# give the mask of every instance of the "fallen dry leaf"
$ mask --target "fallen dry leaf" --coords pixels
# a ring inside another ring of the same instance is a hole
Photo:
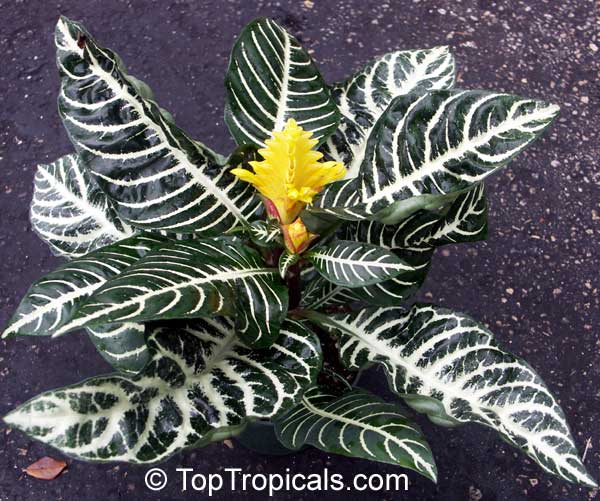
[[[47,480],[53,480],[66,468],[67,464],[66,462],[56,460],[50,457],[44,457],[30,465],[24,470],[28,475],[38,479]]]

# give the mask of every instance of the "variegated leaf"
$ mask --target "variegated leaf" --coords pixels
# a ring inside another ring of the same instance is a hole
[[[412,297],[419,289],[425,280],[431,264],[432,251],[419,252],[415,252],[407,250],[394,250],[393,253],[407,265],[411,269],[404,271],[399,275],[391,279],[365,287],[356,288],[348,291],[356,298],[371,305],[384,306],[398,306]]]
[[[321,310],[328,307],[346,305],[357,300],[351,293],[350,289],[335,284],[318,274],[315,269],[312,267],[301,271],[301,284],[302,290],[300,307],[308,309]]]
[[[59,97],[59,111],[68,134],[76,149],[103,191],[108,194],[118,214],[131,225],[150,230],[162,230],[174,233],[197,233],[205,236],[218,234],[246,221],[261,205],[250,184],[239,181],[220,163],[221,159],[202,145],[193,141],[172,122],[172,117],[164,111],[141,90],[140,82],[128,76],[116,54],[98,45],[81,25],[61,16],[56,30],[57,60],[61,77],[61,89]]]
[[[141,371],[145,366],[149,360],[150,356],[145,337],[145,325],[140,323],[127,322],[119,324],[109,324],[93,327],[87,329],[89,337],[99,352],[108,363],[115,369],[122,372],[135,374]]]
[[[311,132],[321,142],[336,130],[339,120],[339,113],[328,88],[311,58],[295,39],[280,26],[270,19],[260,18],[248,24],[242,31],[233,48],[226,77],[227,98],[225,120],[232,135],[238,144],[253,144],[260,147],[265,147],[264,141],[272,136],[272,131],[281,131],[287,120],[293,118],[303,129]]]
[[[197,240],[182,242],[170,242],[158,248],[97,290],[78,311],[75,320],[68,325],[69,329],[115,322],[135,322],[166,319],[189,318],[220,314],[235,315],[238,333],[245,342],[256,347],[269,346],[275,339],[287,311],[287,288],[278,282],[278,269],[266,268],[258,253],[236,238]],[[61,334],[67,330],[63,329],[56,333]]]
[[[81,304],[110,278],[118,274],[137,261],[154,247],[165,241],[162,236],[150,234],[140,234],[102,248],[62,265],[32,285],[9,322],[2,336],[26,335],[43,336],[56,334],[72,328],[71,324],[77,310]]]
[[[34,190],[30,214],[33,229],[50,247],[54,254],[69,257],[78,257],[109,244],[132,235],[132,229],[120,219],[109,203],[108,198],[97,186],[77,155],[71,154],[64,156],[52,163],[38,166],[35,177]]]
[[[312,263],[317,271],[328,280],[340,286],[353,288],[362,287],[381,282],[404,273],[414,272],[414,268],[400,259],[393,253],[386,249],[373,245],[357,242],[341,240],[336,240],[328,244],[315,247],[304,255],[306,259]]]
[[[487,236],[487,205],[482,183],[472,189],[459,196],[452,204],[446,213],[421,210],[396,225],[386,225],[373,221],[362,221],[346,224],[346,238],[369,243],[393,250],[396,255],[414,267],[414,273],[406,273],[399,277],[375,285],[351,291],[356,297],[372,305],[385,306],[396,306],[410,298],[419,288],[427,276],[434,248],[445,244],[481,240]]]
[[[412,469],[436,482],[437,472],[432,453],[419,427],[406,417],[398,405],[386,402],[362,389],[355,389],[339,395],[324,387],[315,387],[308,390],[303,396],[299,404],[275,421],[277,437],[286,447],[296,450],[308,444],[326,452],[398,465]]]
[[[407,249],[415,251],[450,244],[479,241],[487,239],[488,222],[487,218],[488,206],[483,182],[473,188],[458,196],[445,214],[441,217],[436,217],[435,222],[430,222],[431,218],[423,215],[419,218],[419,213],[400,224],[405,234],[404,241]]]
[[[324,145],[322,151],[331,158],[344,163],[348,170],[348,179],[357,176],[364,157],[367,141],[375,123],[387,107],[393,98],[418,90],[450,89],[453,85],[455,70],[454,59],[448,47],[441,46],[426,50],[395,51],[375,59],[361,69],[344,82],[333,86],[332,94],[341,112],[340,126]]]
[[[442,90],[423,93],[415,93],[395,98],[375,125],[368,142],[364,161],[361,166],[359,179],[332,185],[332,193],[325,193],[314,202],[315,209],[335,212],[345,211],[350,219],[353,212],[359,215],[353,219],[375,219],[388,224],[395,224],[420,209],[434,208],[445,204],[460,192],[468,189],[505,165],[528,145],[541,135],[558,113],[558,106],[510,95],[479,91]]]
[[[214,440],[222,440],[244,426],[248,419],[272,418],[294,404],[306,388],[312,384],[321,365],[321,352],[317,336],[297,322],[286,321],[276,344],[265,350],[252,350],[241,343],[230,320],[218,317],[185,322],[160,324],[154,328],[148,342],[152,360],[138,376],[110,375],[96,377],[72,386],[44,393],[17,408],[4,418],[9,425],[76,458],[91,461],[126,461],[136,463],[151,463],[161,461],[183,449],[202,446]]]
[[[499,348],[491,332],[468,316],[435,306],[417,304],[409,312],[398,308],[376,308],[349,315],[325,315],[310,313],[314,320],[340,334],[339,348],[342,359],[348,367],[357,369],[373,363],[381,364],[387,374],[391,388],[416,409],[429,415],[438,424],[477,423],[494,428],[507,441],[523,450],[544,469],[569,481],[591,486],[596,486],[580,460],[565,417],[559,405],[541,379],[525,361]]]
[[[373,213],[386,208],[392,203],[423,195],[444,195],[466,189],[505,165],[543,132],[558,113],[558,106],[516,96],[480,91],[452,90],[417,94],[396,98],[376,125],[368,147],[361,173],[362,203],[366,204],[368,212]]]
[[[301,256],[298,254],[294,254],[290,253],[286,250],[284,250],[281,255],[278,263],[279,273],[281,278],[285,278],[286,275],[290,267],[297,263],[300,259]]]
[[[246,228],[247,232],[254,243],[262,247],[271,247],[278,243],[282,244],[282,237],[280,225],[276,220],[258,220],[252,222],[251,225]]]
[[[470,190],[458,196],[446,212],[442,214],[430,211],[418,211],[396,225],[386,225],[373,221],[362,221],[352,224],[348,224],[348,238],[371,243],[383,247],[393,249],[403,249],[415,252],[427,252],[431,249],[442,245],[476,241],[485,239],[487,235],[487,203],[483,182]]]
[[[329,184],[322,192],[317,195],[312,205],[306,210],[317,214],[322,213],[326,215],[331,215],[343,220],[356,221],[360,221],[369,218],[370,214],[366,211],[366,207],[362,202],[359,178],[349,178]]]

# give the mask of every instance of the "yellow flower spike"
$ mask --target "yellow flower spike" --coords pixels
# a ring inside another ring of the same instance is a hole
[[[241,168],[235,168],[231,172],[242,180],[253,184],[263,196],[269,213],[277,217],[283,225],[291,224],[304,208],[325,185],[344,178],[346,170],[340,162],[330,161],[320,162],[323,154],[313,149],[319,141],[312,139],[312,132],[303,130],[291,117],[287,122],[283,130],[273,132],[270,139],[265,140],[266,147],[258,150],[264,160],[249,162],[254,172]]]
[[[284,225],[282,226],[282,230],[284,237],[286,247],[290,253],[299,254],[303,252],[318,235],[310,233],[305,226],[302,220],[298,217],[293,223]]]

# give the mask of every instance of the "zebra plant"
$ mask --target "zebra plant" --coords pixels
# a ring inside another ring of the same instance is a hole
[[[181,450],[236,436],[259,420],[271,421],[274,438],[291,451],[309,445],[328,452],[409,467],[435,481],[437,468],[425,438],[402,402],[444,427],[473,422],[493,429],[550,473],[570,482],[595,486],[578,455],[562,410],[542,380],[526,362],[502,349],[486,326],[461,313],[412,300],[427,273],[435,249],[442,245],[483,240],[487,232],[487,207],[483,182],[542,134],[558,113],[558,106],[508,94],[454,88],[454,60],[447,47],[393,52],[373,60],[342,83],[326,85],[310,55],[278,23],[260,18],[246,26],[235,43],[225,80],[227,95],[225,121],[239,147],[226,158],[189,137],[155,101],[148,86],[127,73],[119,56],[98,44],[82,25],[61,17],[56,28],[57,63],[60,74],[59,113],[75,151],[37,170],[31,214],[33,228],[66,262],[31,286],[2,335],[57,336],[84,329],[115,372],[41,394],[4,416],[6,423],[76,458],[93,461],[157,462]],[[380,366],[396,399],[390,403],[352,384],[354,373],[372,365]]]

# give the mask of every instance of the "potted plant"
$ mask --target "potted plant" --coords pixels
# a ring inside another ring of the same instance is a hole
[[[234,45],[226,78],[226,123],[239,148],[226,158],[187,136],[155,101],[148,86],[127,73],[118,55],[98,44],[82,25],[61,17],[56,28],[57,63],[62,80],[57,106],[75,152],[38,168],[31,210],[32,228],[67,262],[32,285],[2,335],[57,336],[83,328],[116,372],[41,394],[5,416],[6,423],[80,460],[155,463],[185,449],[240,435],[247,426],[260,426],[278,440],[282,452],[312,446],[328,452],[401,465],[436,480],[436,467],[425,437],[403,409],[402,402],[444,427],[474,422],[492,428],[549,472],[569,482],[595,486],[580,459],[562,410],[542,380],[526,362],[502,349],[487,328],[463,313],[411,301],[425,277],[437,246],[485,239],[488,215],[483,181],[538,138],[558,114],[558,106],[508,94],[454,88],[454,60],[447,47],[393,52],[373,60],[342,83],[326,85],[310,56],[291,35],[271,19],[257,19],[245,27]],[[390,403],[352,384],[357,370],[380,365],[397,400]]]

